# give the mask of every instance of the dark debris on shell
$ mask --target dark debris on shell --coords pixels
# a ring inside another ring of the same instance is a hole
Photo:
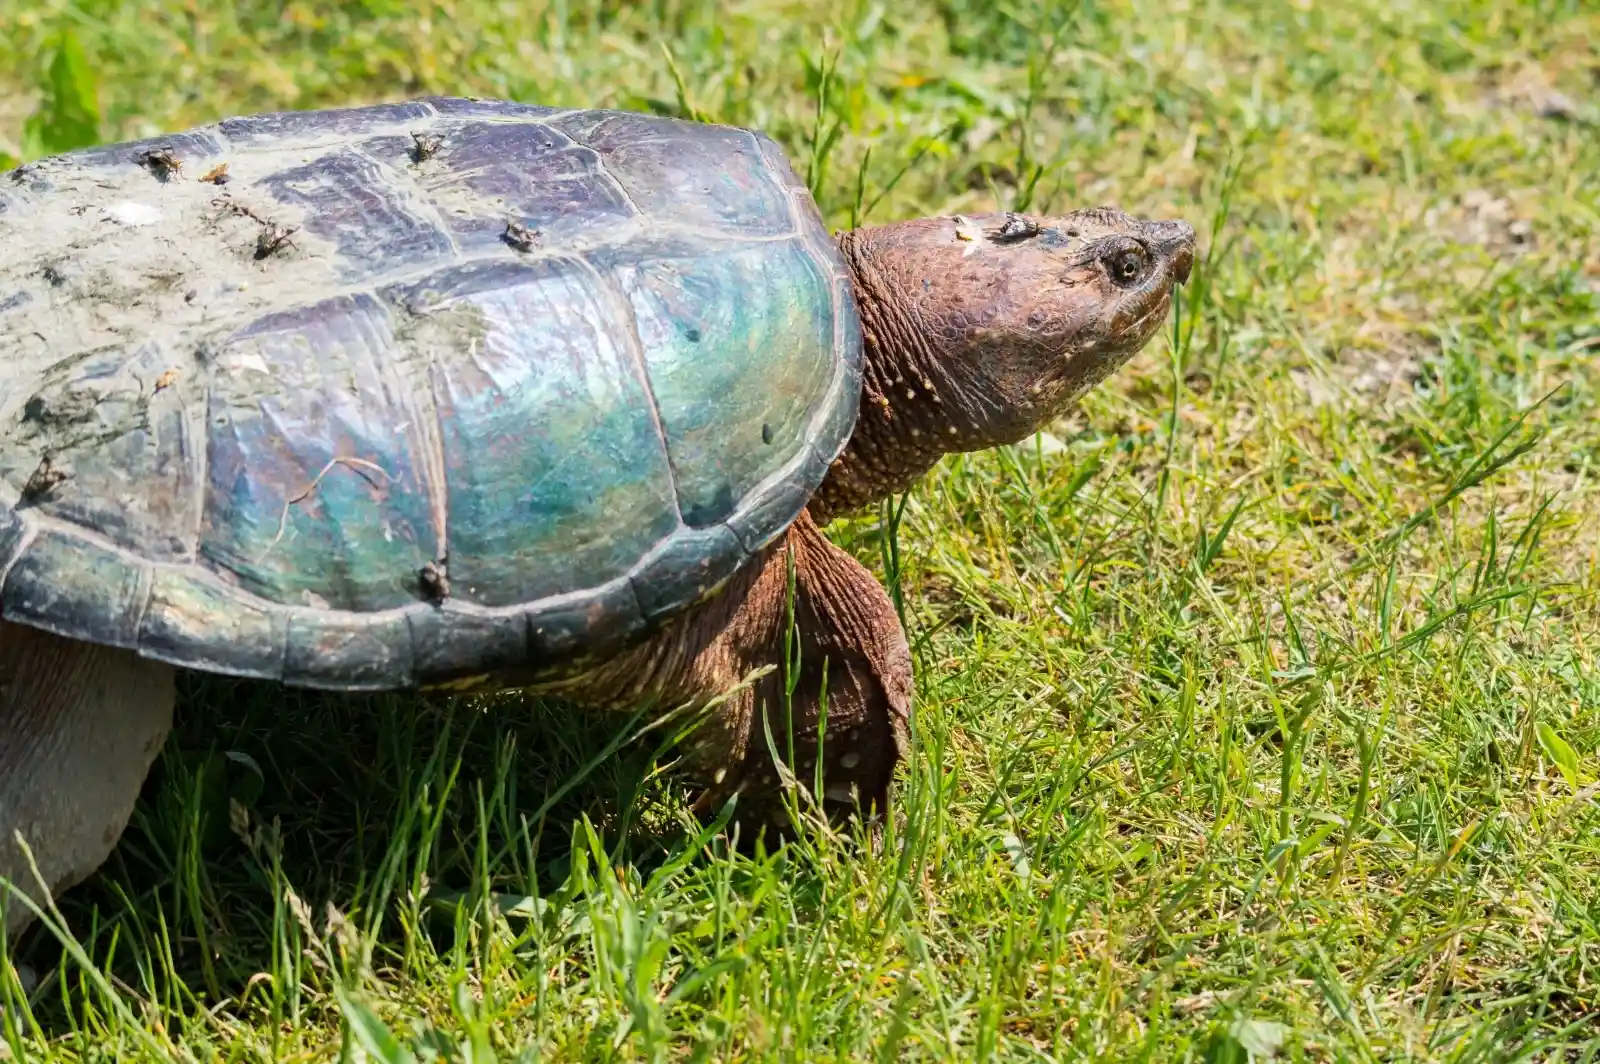
[[[529,228],[526,224],[514,221],[508,221],[504,235],[505,241],[515,250],[528,253],[536,248],[540,234],[538,230]]]
[[[173,174],[181,170],[183,164],[169,146],[163,145],[158,147],[140,151],[135,158],[138,163],[164,182]]]
[[[413,143],[413,155],[414,161],[421,163],[433,157],[442,147],[444,142],[442,137],[436,134],[411,132]]]
[[[270,256],[292,242],[292,237],[298,227],[290,227],[268,222],[257,236],[255,258],[260,259]]]

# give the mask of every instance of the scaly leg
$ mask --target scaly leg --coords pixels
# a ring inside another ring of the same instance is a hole
[[[699,807],[713,810],[732,792],[740,793],[738,820],[750,830],[783,825],[778,774],[757,707],[764,708],[779,755],[805,788],[813,788],[819,733],[823,741],[822,805],[831,818],[875,806],[883,814],[893,771],[906,749],[906,732],[913,681],[909,649],[891,600],[873,575],[848,554],[829,542],[807,512],[802,514],[785,537],[720,594],[641,647],[551,694],[583,704],[623,709],[651,696],[661,705],[704,704],[723,695],[761,666],[775,666],[773,672],[719,704],[689,740],[690,769],[709,785]],[[793,696],[785,707],[783,663],[790,559],[794,570],[793,618],[800,661]]]
[[[170,729],[175,698],[175,672],[170,666],[141,659],[135,653],[62,638],[24,626],[0,622],[0,878],[40,903],[39,885],[14,837],[20,831],[53,895],[83,881],[105,861],[125,829],[143,782]],[[33,921],[32,913],[2,885],[0,903],[5,908],[5,934],[12,936]]]

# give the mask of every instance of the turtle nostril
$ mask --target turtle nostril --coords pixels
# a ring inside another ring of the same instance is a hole
[[[1193,227],[1184,221],[1165,221],[1152,226],[1148,236],[1160,255],[1170,261],[1174,279],[1180,284],[1188,282],[1193,265],[1196,236]]]

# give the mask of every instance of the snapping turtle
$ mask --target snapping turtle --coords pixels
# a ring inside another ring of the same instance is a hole
[[[943,455],[1020,440],[1054,417],[1148,341],[1192,265],[1193,229],[1097,207],[1051,218],[1012,214],[924,218],[832,235],[777,144],[758,132],[617,111],[567,110],[458,97],[234,118],[166,137],[62,154],[0,176],[0,617],[0,875],[31,889],[13,834],[21,831],[53,890],[79,882],[109,854],[170,724],[176,667],[346,691],[518,685],[592,708],[704,704],[782,656],[791,571],[801,664],[789,716],[800,781],[812,781],[827,667],[822,803],[833,813],[881,804],[903,744],[911,687],[910,655],[889,598],[868,571],[822,536],[820,525],[908,487]],[[772,672],[715,707],[695,734],[691,759],[714,801],[738,790],[758,821],[779,787],[757,707],[781,714],[782,676]]]

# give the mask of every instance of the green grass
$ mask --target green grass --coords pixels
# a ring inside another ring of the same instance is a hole
[[[1585,1],[1078,5],[968,0],[821,3],[304,2],[9,0],[0,70],[0,150],[17,156],[176,129],[231,113],[454,92],[657,110],[761,127],[787,145],[834,226],[1001,205],[1047,210],[1104,202],[1196,224],[1205,255],[1166,334],[1058,425],[1024,446],[946,461],[890,513],[830,530],[878,571],[894,563],[918,664],[915,747],[887,836],[875,845],[818,835],[779,853],[739,856],[688,821],[668,750],[600,721],[512,697],[481,705],[321,698],[217,681],[189,683],[171,744],[112,862],[17,947],[38,988],[0,976],[0,1033],[16,1060],[991,1060],[1600,1061],[1600,380],[1600,9]]]

